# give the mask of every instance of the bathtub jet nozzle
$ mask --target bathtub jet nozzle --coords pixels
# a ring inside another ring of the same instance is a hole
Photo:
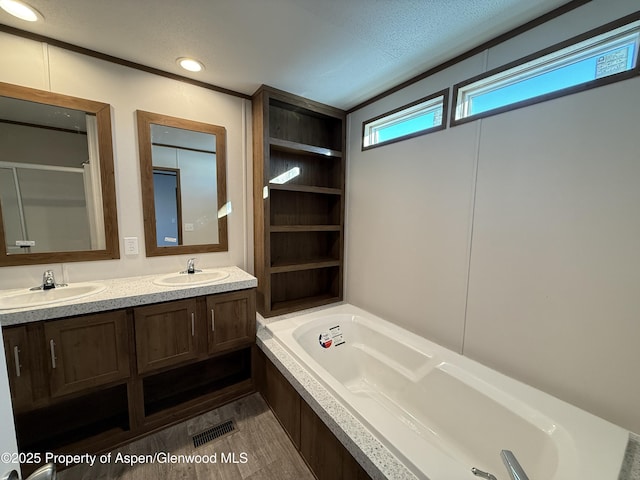
[[[483,478],[487,480],[497,480],[497,478],[493,475],[491,473],[485,472],[474,467],[470,471],[476,476]]]

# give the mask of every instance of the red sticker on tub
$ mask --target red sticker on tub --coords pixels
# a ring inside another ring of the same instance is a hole
[[[333,342],[331,337],[328,333],[324,332],[319,335],[319,341],[320,345],[324,348],[329,348],[332,344]]]

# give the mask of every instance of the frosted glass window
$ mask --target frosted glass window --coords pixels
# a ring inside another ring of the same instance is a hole
[[[574,92],[579,89],[596,86],[612,81],[614,76],[637,69],[640,34],[640,20],[626,25],[520,64],[472,81],[464,82],[454,87],[456,101],[455,112],[452,124],[465,119],[476,118],[522,106]]]

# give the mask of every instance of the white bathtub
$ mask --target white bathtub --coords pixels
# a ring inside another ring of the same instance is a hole
[[[323,385],[419,478],[434,480],[473,480],[472,467],[491,473],[501,480],[510,478],[500,458],[500,451],[505,449],[513,451],[530,480],[614,480],[618,478],[629,433],[623,429],[400,328],[351,305],[341,305],[316,312],[270,323],[266,327],[280,345]]]

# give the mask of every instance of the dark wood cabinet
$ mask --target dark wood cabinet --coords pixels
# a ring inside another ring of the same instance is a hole
[[[129,351],[125,311],[115,311],[106,313],[48,322],[44,322],[44,333],[47,343],[50,362],[50,391],[52,397],[56,397],[123,380],[129,376]]]
[[[265,361],[262,370],[264,376],[264,380],[261,384],[260,390],[263,396],[297,448],[300,449],[300,398],[298,394],[292,386],[270,361]]]
[[[22,326],[3,329],[5,355],[7,366],[12,402],[15,409],[21,409],[29,407],[33,401],[32,380],[31,382],[32,367],[33,345],[28,344],[26,327]]]
[[[335,480],[344,479],[342,469],[344,447],[337,441],[332,433],[328,428],[305,402],[301,402],[301,438],[300,451],[303,457],[315,474],[318,480]]]
[[[197,359],[199,354],[198,350],[196,316],[196,299],[189,299],[134,308],[134,316],[137,362],[137,372],[141,374]]]
[[[217,407],[254,391],[252,364],[255,350],[255,288],[56,320],[3,327],[4,344],[19,450],[35,452],[94,453],[105,450]],[[38,466],[29,465],[25,473]]]
[[[256,321],[255,314],[255,297],[254,293],[247,295],[244,291],[220,296],[210,296],[206,297],[208,340],[208,353],[211,354],[235,348],[241,345],[253,342],[255,338]]]
[[[258,287],[257,308],[265,317],[342,300],[345,181],[345,112],[340,110],[268,87],[264,85],[253,95],[255,264]]]

